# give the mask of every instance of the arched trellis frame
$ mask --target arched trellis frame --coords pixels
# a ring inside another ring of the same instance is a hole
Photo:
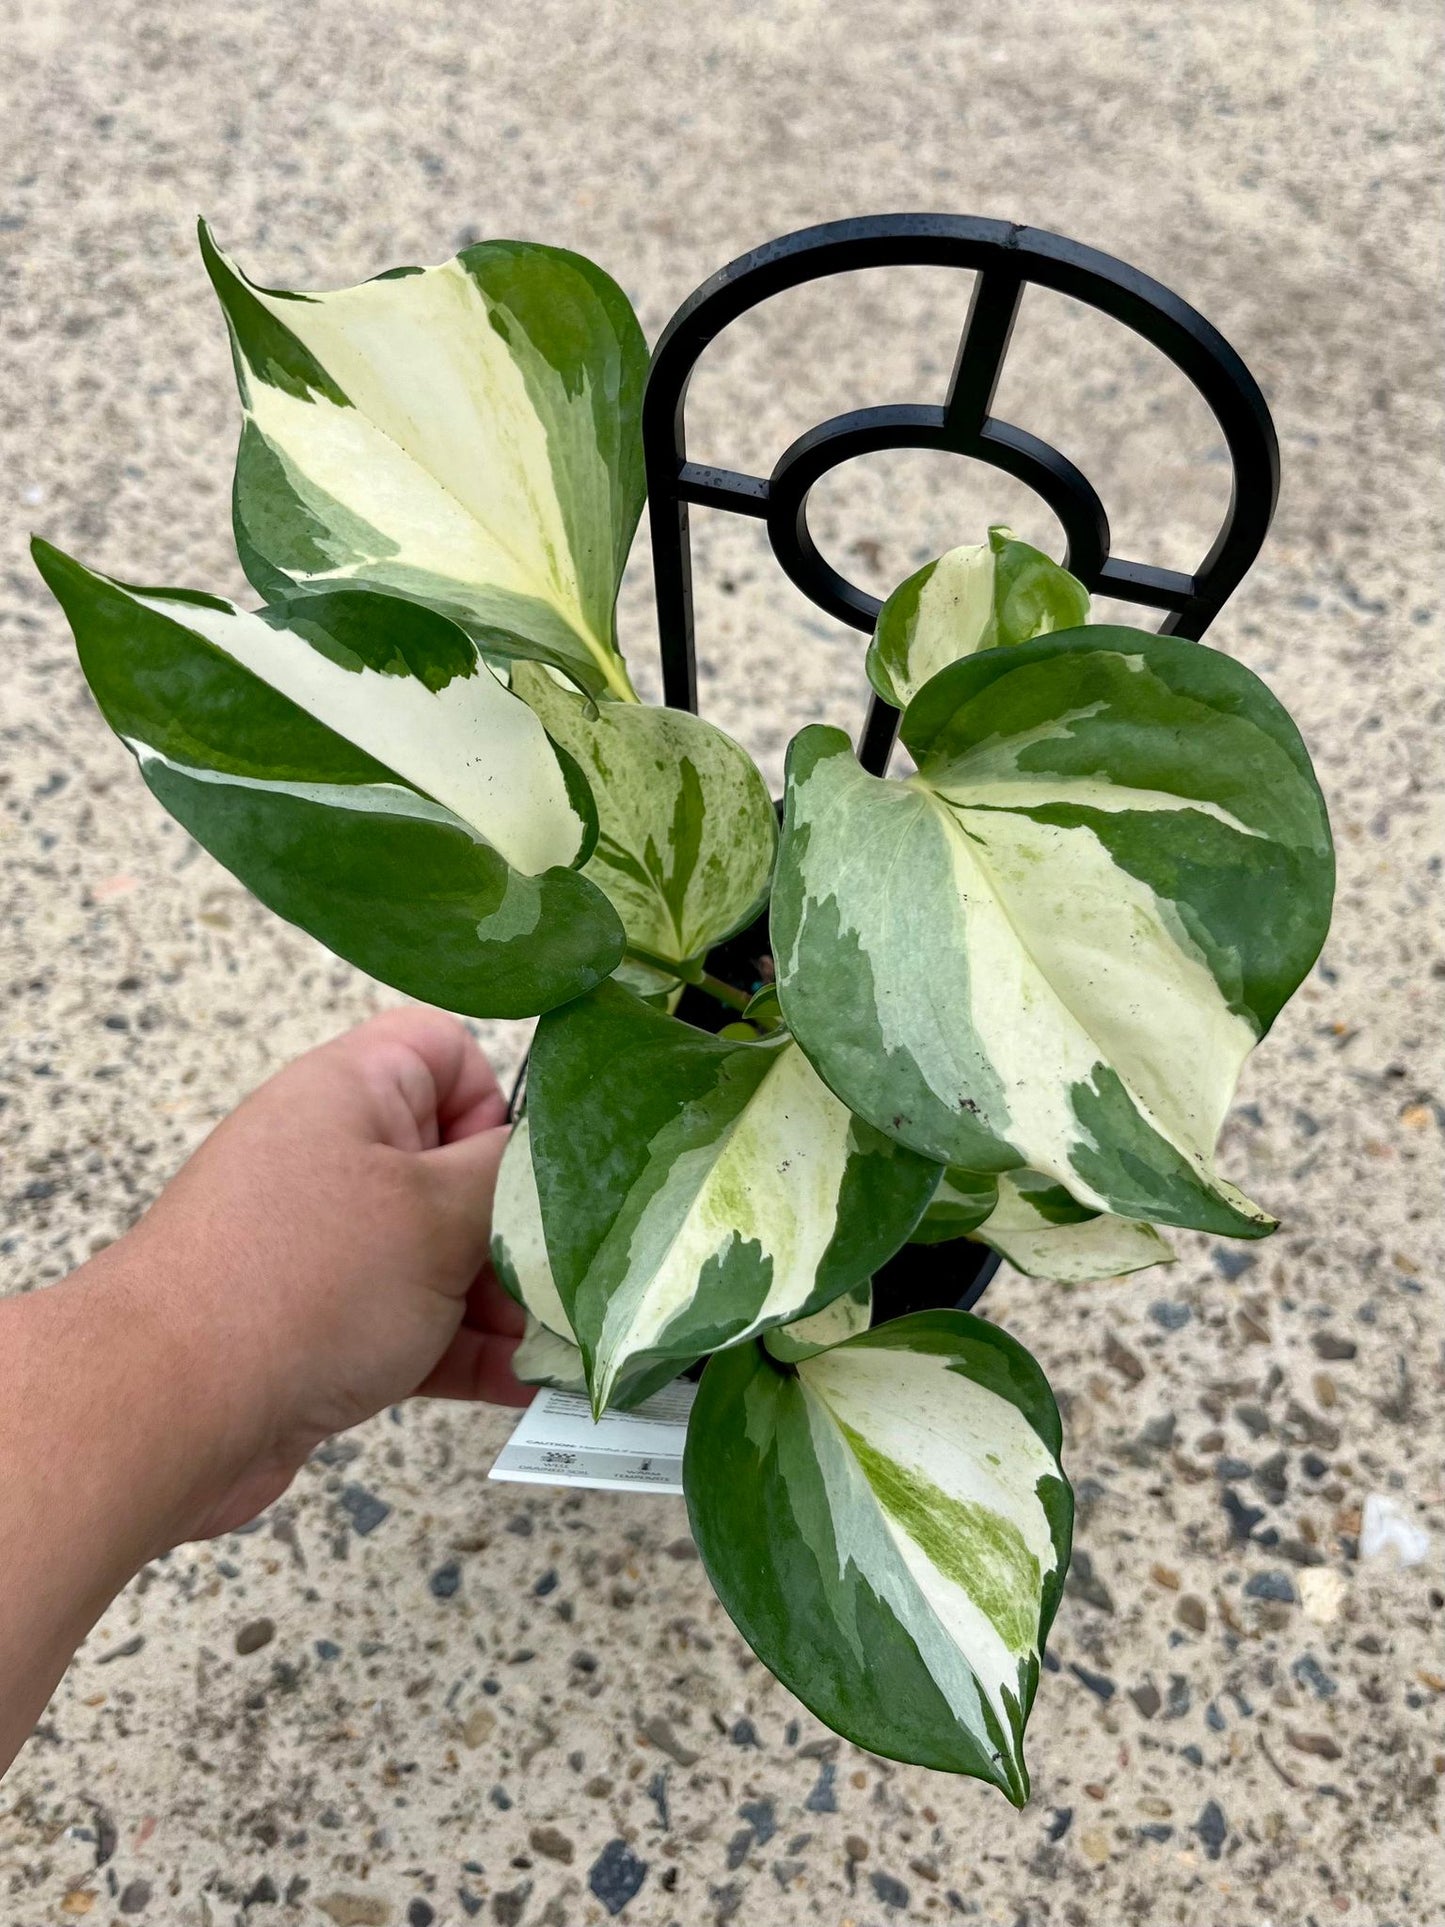
[[[842,576],[819,552],[808,526],[809,491],[824,474],[858,455],[896,448],[943,449],[1009,472],[1037,492],[1056,514],[1067,535],[1066,566],[1092,591],[1165,611],[1161,632],[1198,639],[1251,566],[1270,526],[1279,486],[1279,447],[1266,401],[1240,357],[1201,314],[1157,281],[1108,255],[1045,231],[965,215],[899,214],[846,219],[785,235],[733,261],[697,289],[672,317],[655,350],[644,398],[642,419],[665,696],[668,705],[695,711],[697,704],[689,517],[693,504],[763,519],[782,569],[817,606],[856,629],[871,631],[881,604]],[[1097,489],[1061,451],[990,413],[1024,288],[1045,286],[1106,313],[1160,349],[1198,388],[1223,433],[1233,472],[1230,505],[1214,545],[1192,575],[1113,556],[1107,515]],[[945,400],[859,409],[817,425],[786,449],[767,478],[696,464],[686,458],[685,412],[689,380],[702,353],[735,319],[778,293],[810,281],[855,270],[908,264],[976,270],[977,278]],[[898,712],[874,696],[859,749],[864,767],[881,774],[895,739]]]

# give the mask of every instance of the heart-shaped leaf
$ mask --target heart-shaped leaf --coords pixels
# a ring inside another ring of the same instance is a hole
[[[699,960],[718,942],[752,922],[766,900],[777,839],[777,815],[762,776],[744,749],[696,715],[668,708],[609,701],[592,706],[537,664],[517,664],[511,685],[584,772],[597,808],[600,834],[584,873],[609,896],[622,919],[630,946],[668,964]]]
[[[986,1779],[1021,1806],[1029,1793],[1022,1744],[1046,1634],[1059,1600],[1071,1546],[1072,1498],[1061,1469],[1059,1416],[1042,1371],[1021,1346],[994,1327],[963,1312],[939,1311],[899,1319],[786,1368],[755,1344],[726,1351],[709,1362],[691,1415],[683,1473],[693,1535],[719,1598],[763,1663],[824,1722],[871,1753]]]
[[[1072,1284],[1116,1277],[1175,1260],[1176,1253],[1154,1225],[1099,1212],[1079,1204],[1064,1188],[1039,1173],[1023,1170],[990,1176],[947,1170],[934,1199],[914,1233],[912,1243],[931,1243],[963,1235],[990,1246],[1024,1274]]]
[[[107,720],[135,754],[148,786],[169,811],[267,905],[373,975],[417,997],[476,1016],[526,1016],[583,993],[608,975],[620,959],[624,934],[608,899],[577,872],[595,840],[595,818],[584,780],[523,703],[508,692],[455,623],[407,600],[352,590],[305,598],[289,608],[250,613],[214,597],[182,591],[133,588],[87,570],[44,543],[35,544],[36,563],[71,621],[86,676]]]
[[[970,654],[1086,623],[1091,602],[1085,586],[1042,552],[1019,540],[1004,526],[994,526],[985,544],[955,548],[907,579],[883,604],[866,658],[867,674],[876,692],[900,709],[943,667]]]
[[[1315,959],[1328,925],[1334,867],[1324,806],[1297,731],[1262,683],[1240,664],[1197,644],[1101,626],[992,650],[941,670],[909,705],[902,732],[919,772],[903,783],[865,775],[840,732],[815,726],[794,740],[772,921],[780,998],[789,1027],[830,1086],[859,1114],[924,1154],[980,1174],[1030,1166],[1097,1210],[1232,1235],[1259,1236],[1274,1222],[1214,1173],[1213,1148],[1243,1060]]]
[[[904,1241],[936,1185],[938,1168],[849,1114],[785,1035],[749,1043],[715,1038],[650,1008],[618,984],[607,984],[539,1024],[527,1080],[532,1156],[552,1273],[582,1350],[596,1410],[604,1408],[620,1375],[647,1359],[689,1359],[818,1310],[867,1276]]]
[[[202,254],[226,315],[245,415],[233,496],[237,545],[249,578],[267,601],[294,591],[361,585],[416,599],[456,618],[490,653],[551,661],[592,693],[632,694],[615,640],[615,596],[645,494],[639,428],[647,346],[625,295],[599,268],[564,250],[510,241],[482,242],[438,267],[397,270],[347,290],[305,295],[258,287],[221,252],[202,223]]]

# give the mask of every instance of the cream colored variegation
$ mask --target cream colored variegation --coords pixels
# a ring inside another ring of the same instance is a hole
[[[766,900],[777,837],[776,812],[761,774],[744,749],[699,716],[668,708],[612,702],[591,705],[541,664],[517,663],[510,686],[531,706],[554,739],[575,759],[588,781],[598,812],[598,841],[583,873],[608,895],[622,920],[630,946],[663,963],[699,960],[717,943],[751,921]],[[651,994],[667,988],[665,977],[631,980],[631,986]]]
[[[573,863],[584,844],[585,824],[570,796],[559,760],[538,720],[479,657],[471,674],[453,676],[435,691],[415,675],[384,673],[364,665],[344,666],[296,632],[243,610],[152,592],[124,591],[139,605],[180,624],[434,800],[445,814],[427,812],[424,798],[395,787],[394,804],[402,813],[456,821],[493,847],[524,876]],[[380,803],[277,781],[252,785],[353,807],[387,807]],[[190,768],[188,775],[216,782],[237,781],[226,772]],[[130,745],[143,761],[148,747],[138,742]]]
[[[573,1341],[554,1332],[529,1313],[524,1334],[513,1355],[512,1370],[518,1380],[525,1385],[547,1386],[583,1394],[586,1388],[585,1370],[580,1351]]]
[[[882,607],[867,660],[870,681],[883,698],[901,709],[942,668],[978,651],[1017,643],[1088,620],[1089,596],[1083,585],[1041,552],[1019,541],[1006,526],[991,527],[988,542],[954,548],[907,580]]]
[[[773,1356],[783,1362],[796,1362],[855,1336],[869,1328],[872,1319],[873,1297],[871,1280],[866,1280],[816,1313],[770,1330],[764,1335],[763,1344]]]
[[[987,1219],[969,1236],[994,1248],[1018,1270],[1027,1275],[1067,1283],[1085,1283],[1132,1273],[1152,1266],[1175,1262],[1177,1253],[1154,1225],[1105,1213],[1066,1223],[1054,1222],[1035,1206],[1007,1173],[998,1182],[999,1201]]]
[[[724,1137],[679,1157],[647,1180],[648,1202],[626,1232],[623,1250],[609,1240],[599,1255],[598,1270],[622,1265],[602,1325],[594,1362],[593,1399],[599,1412],[630,1361],[651,1354],[672,1321],[690,1308],[709,1263],[724,1262],[732,1247],[755,1243],[772,1263],[772,1281],[746,1326],[730,1338],[736,1343],[801,1308],[815,1291],[818,1269],[834,1236],[839,1194],[850,1156],[851,1114],[822,1083],[799,1049],[790,1043],[780,1046],[764,1080]]]
[[[611,392],[599,392],[588,330],[623,364],[646,357],[640,333],[619,292],[591,265],[556,251],[495,242],[433,267],[401,271],[333,292],[297,294],[264,288],[246,278],[202,228],[202,250],[230,324],[247,423],[238,469],[237,528],[244,561],[268,596],[279,579],[299,590],[360,584],[425,600],[486,638],[491,631],[512,637],[503,653],[544,654],[593,686],[630,698],[633,693],[611,629],[611,603],[642,495],[602,437],[636,436],[636,420],[619,421],[619,380],[610,369]],[[559,279],[554,339],[530,342],[474,257],[499,251],[552,262]]]
[[[492,1253],[494,1266],[505,1285],[541,1326],[570,1343],[575,1343],[571,1323],[556,1287],[547,1251],[531,1151],[529,1122],[525,1114],[515,1123],[500,1163],[493,1207]]]

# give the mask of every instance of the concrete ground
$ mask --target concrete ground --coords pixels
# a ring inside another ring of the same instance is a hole
[[[590,1924],[619,1904],[629,1924],[967,1922],[1013,1927],[1426,1927],[1445,1918],[1445,1445],[1441,1299],[1440,812],[1439,29],[1426,0],[1348,7],[1289,0],[1022,0],[1005,10],[922,0],[631,5],[247,0],[0,0],[0,625],[3,629],[4,1288],[52,1280],[124,1229],[213,1121],[274,1066],[389,998],[257,906],[153,805],[84,691],[66,629],[23,555],[30,527],[129,578],[242,593],[226,518],[236,411],[225,340],[191,238],[198,210],[261,280],[292,287],[335,286],[496,233],[564,242],[601,260],[631,290],[651,335],[699,279],[750,244],[822,217],[907,207],[990,213],[1059,230],[1134,260],[1204,308],[1257,370],[1281,429],[1284,495],[1266,553],[1209,638],[1262,672],[1300,721],[1330,801],[1342,865],[1335,929],[1320,966],[1250,1067],[1223,1144],[1226,1171],[1284,1221],[1270,1245],[1241,1249],[1190,1237],[1174,1270],[1071,1295],[1004,1274],[984,1304],[1035,1350],[1064,1401],[1082,1548],[1031,1730],[1035,1800],[1021,1816],[984,1788],[885,1763],[834,1741],[749,1659],[694,1560],[681,1501],[489,1487],[505,1415],[410,1406],[331,1446],[254,1531],[177,1552],[142,1574],[97,1629],[0,1794],[0,1918],[16,1927],[58,1921]],[[1202,409],[1153,353],[1035,296],[999,404],[1099,476],[1125,552],[1190,567],[1208,545],[1227,485]],[[724,343],[697,383],[696,454],[766,467],[792,433],[846,402],[938,394],[966,292],[943,273],[802,293]],[[861,648],[797,597],[750,526],[698,517],[705,707],[778,773],[785,739],[804,719],[858,716]],[[858,578],[883,584],[999,515],[1050,541],[1051,520],[1013,485],[940,458],[889,457],[834,477],[817,504],[819,533]],[[1361,1557],[1361,1509],[1374,1493],[1429,1530],[1424,1563]],[[651,660],[643,552],[625,603],[631,656]],[[495,1025],[485,1040],[510,1067],[524,1027]]]

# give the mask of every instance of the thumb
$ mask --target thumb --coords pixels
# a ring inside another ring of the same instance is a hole
[[[446,1253],[444,1287],[462,1297],[489,1256],[497,1173],[510,1133],[510,1126],[502,1125],[482,1130],[442,1146],[415,1154],[425,1174],[435,1218],[435,1229]]]

